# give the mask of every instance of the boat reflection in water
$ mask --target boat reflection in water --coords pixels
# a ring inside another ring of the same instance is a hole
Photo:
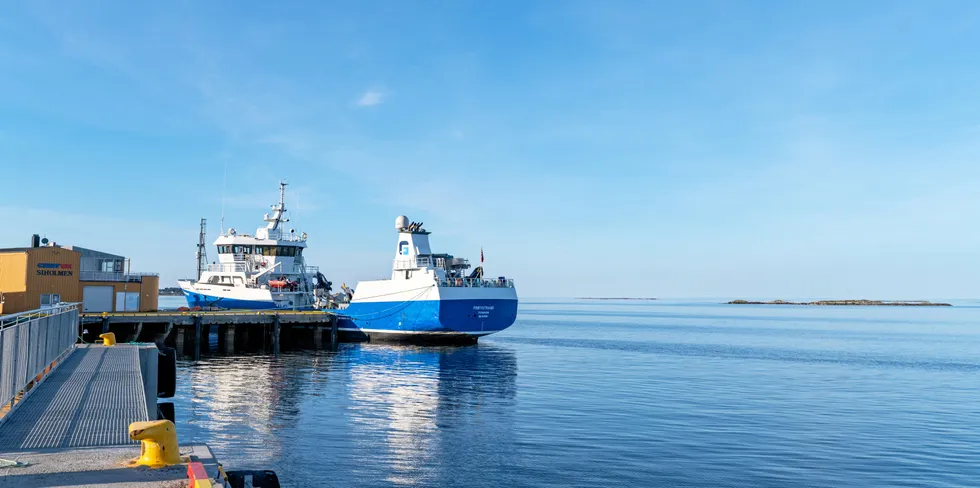
[[[517,364],[515,355],[508,349],[489,345],[461,348],[421,348],[365,344],[355,352],[349,381],[353,406],[348,413],[353,425],[352,437],[383,440],[380,456],[371,460],[389,465],[386,481],[402,485],[432,485],[436,480],[451,481],[456,474],[449,470],[464,463],[474,467],[485,464],[489,456],[500,454],[484,452],[473,444],[473,436],[481,436],[481,445],[494,445],[492,437],[501,437],[513,442],[512,412],[515,405]],[[459,457],[471,455],[474,459],[464,460]]]
[[[346,486],[375,486],[383,482],[400,485],[452,485],[468,472],[475,477],[489,466],[518,465],[514,428],[517,364],[513,349],[489,343],[466,347],[418,347],[382,344],[343,344],[337,352],[307,351],[284,353],[278,359],[271,356],[217,356],[196,362],[185,361],[180,364],[176,403],[178,432],[182,442],[207,441],[226,466],[276,470],[285,486],[313,486],[340,481]]]

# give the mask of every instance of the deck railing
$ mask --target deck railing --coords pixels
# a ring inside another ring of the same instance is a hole
[[[394,260],[394,269],[413,269],[426,268],[431,266],[437,268],[446,268],[446,259],[441,257],[434,258],[426,256],[413,257],[415,258],[397,259]]]
[[[211,264],[207,265],[207,271],[212,272],[239,272],[243,273],[247,271],[248,267],[244,262],[239,263],[233,263]]]
[[[448,279],[440,281],[439,286],[448,287],[471,287],[494,288],[514,288],[514,279],[493,279],[471,278],[448,278]]]
[[[146,272],[114,272],[92,271],[80,271],[79,277],[81,281],[101,281],[134,282],[140,282],[144,276],[159,276],[158,273]]]
[[[9,315],[0,316],[0,411],[4,410],[21,395],[57,360],[65,354],[75,343],[78,337],[79,315],[79,303],[57,304],[50,308]]]

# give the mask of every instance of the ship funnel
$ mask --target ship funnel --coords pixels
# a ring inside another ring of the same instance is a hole
[[[32,248],[36,248],[40,247],[40,237],[37,233],[32,235],[31,246]]]

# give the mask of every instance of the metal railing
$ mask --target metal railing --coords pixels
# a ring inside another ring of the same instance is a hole
[[[514,288],[514,279],[493,279],[471,278],[447,278],[449,279],[439,281],[439,286],[446,287],[471,287],[494,288]]]
[[[207,265],[207,271],[212,272],[239,272],[243,273],[247,271],[248,266],[243,262],[239,263],[234,263],[211,264]]]
[[[144,276],[159,276],[158,273],[144,272],[128,272],[130,273],[120,272],[86,271],[82,270],[79,275],[81,281],[97,281],[140,282]]]
[[[238,273],[246,273],[254,271],[265,271],[269,268],[243,262],[212,264],[207,265],[207,271],[211,272]],[[294,263],[291,271],[285,271],[281,270],[273,272],[273,274],[279,273],[294,274],[316,274],[319,270],[317,266],[307,266]],[[281,268],[281,263],[277,263],[272,267]]]
[[[79,303],[66,304],[62,303],[50,308],[15,314],[0,316],[0,408],[12,402],[50,366],[74,345],[78,337]]]
[[[404,259],[394,259],[394,269],[413,269],[426,268],[431,266],[437,268],[446,268],[446,262],[445,258],[434,258],[426,256],[421,256],[417,257]]]

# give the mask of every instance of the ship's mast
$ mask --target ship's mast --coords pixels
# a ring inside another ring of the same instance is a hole
[[[206,245],[205,241],[206,237],[206,219],[201,217],[200,226],[199,242],[197,245],[197,250],[196,254],[197,260],[197,278],[199,281],[207,261],[206,250]]]
[[[278,205],[272,205],[273,212],[271,216],[266,215],[265,221],[269,223],[267,227],[270,230],[277,230],[280,223],[288,222],[288,219],[284,218],[284,214],[286,210],[284,202],[284,194],[287,183],[280,180],[280,200]]]

